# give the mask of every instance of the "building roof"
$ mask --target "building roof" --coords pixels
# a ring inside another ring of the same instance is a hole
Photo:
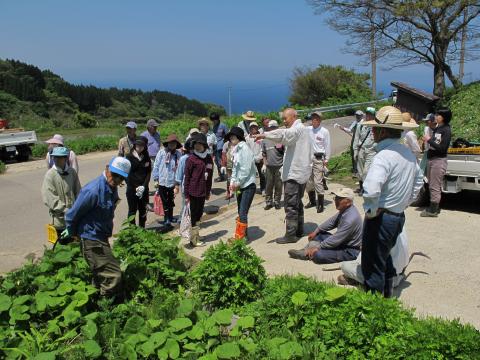
[[[400,82],[391,82],[391,85],[396,88],[412,95],[427,101],[430,102],[435,102],[441,99],[439,97],[421,90],[412,87],[407,84]]]

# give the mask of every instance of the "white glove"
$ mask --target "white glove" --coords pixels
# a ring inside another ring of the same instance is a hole
[[[225,175],[226,173],[226,167],[221,167],[220,171],[221,173],[221,174]]]
[[[261,169],[261,172],[265,174],[266,172],[266,165],[264,164]]]
[[[142,198],[143,194],[145,190],[145,187],[144,186],[140,186],[136,188],[136,195],[138,198]]]
[[[341,126],[337,123],[335,123],[334,126],[334,128],[340,128]]]

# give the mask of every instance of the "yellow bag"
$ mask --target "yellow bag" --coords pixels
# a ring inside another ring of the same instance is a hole
[[[47,239],[50,243],[54,244],[57,242],[58,238],[57,232],[55,227],[51,224],[46,224],[45,226],[47,234]]]

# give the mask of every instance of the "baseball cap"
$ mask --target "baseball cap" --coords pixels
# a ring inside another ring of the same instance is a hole
[[[356,116],[363,116],[364,115],[363,111],[359,110],[358,109],[355,113]]]
[[[376,113],[376,109],[373,107],[367,107],[366,110],[367,113],[375,115],[374,114]]]
[[[125,126],[126,128],[130,128],[135,129],[137,128],[137,124],[133,121],[129,121]]]
[[[129,160],[125,158],[121,157],[116,157],[111,160],[109,164],[109,168],[110,172],[117,174],[125,178],[127,178],[129,174],[131,168],[131,164]]]
[[[310,116],[311,117],[315,115],[319,117],[321,119],[323,116],[322,112],[318,111],[315,111],[311,113]]]
[[[426,115],[425,118],[422,119],[422,121],[435,121],[435,115],[432,113],[430,113]]]
[[[158,127],[158,124],[155,119],[149,119],[147,122],[147,127]]]
[[[270,120],[268,124],[268,127],[278,127],[278,122],[275,120]]]
[[[341,188],[337,190],[332,192],[332,194],[342,198],[347,198],[351,200],[355,199],[354,198],[354,193],[352,189],[348,188]]]
[[[68,157],[69,155],[69,150],[65,147],[55,147],[52,151],[51,156],[58,157]]]

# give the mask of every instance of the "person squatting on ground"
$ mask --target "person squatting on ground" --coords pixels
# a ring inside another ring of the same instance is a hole
[[[313,149],[309,129],[303,125],[301,120],[297,118],[297,113],[293,108],[288,108],[283,111],[282,116],[286,129],[279,129],[256,135],[257,139],[269,139],[276,143],[284,144],[285,148],[285,152],[282,175],[282,180],[284,184],[284,205],[286,216],[286,230],[284,236],[275,241],[280,244],[297,242],[303,235],[304,219],[304,210],[302,200],[305,190],[306,184],[311,175],[313,155]]]
[[[175,184],[174,195],[176,195],[180,192],[182,196],[182,206],[179,218],[180,223],[183,215],[185,204],[184,181],[184,177],[186,162],[188,158],[191,154],[193,150],[192,145],[192,138],[186,140],[183,147],[183,154],[180,159],[178,165],[175,175]]]
[[[395,271],[395,275],[393,278],[393,288],[396,288],[402,281],[406,277],[403,273],[405,268],[408,266],[409,259],[408,246],[408,241],[405,229],[404,229],[398,237],[391,251],[392,263]],[[337,282],[341,285],[347,285],[356,286],[362,284],[364,284],[365,280],[362,273],[361,262],[361,253],[355,260],[342,262],[340,267],[343,273],[344,274],[338,276]]]
[[[64,147],[54,147],[50,155],[54,165],[46,172],[42,186],[42,196],[44,204],[48,207],[50,215],[52,219],[52,224],[56,230],[59,243],[64,244],[69,242],[70,238],[61,239],[61,233],[66,229],[65,220],[65,214],[73,205],[81,189],[81,187],[78,175],[74,169],[68,165],[69,150]]]
[[[361,119],[357,126],[355,134],[353,146],[354,146],[354,157],[356,162],[356,166],[358,174],[359,184],[359,188],[356,192],[362,194],[363,190],[363,183],[369,169],[371,163],[376,153],[375,146],[376,146],[371,128],[363,125],[366,121],[374,120],[375,116],[375,109],[369,106],[366,110],[366,119]]]
[[[147,139],[147,147],[149,156],[152,164],[154,163],[156,156],[158,152],[162,146],[160,135],[157,130],[158,124],[154,119],[149,119],[147,122],[147,130],[140,135]]]
[[[238,216],[236,220],[236,226],[234,239],[238,239],[247,238],[248,218],[248,213],[254,197],[255,196],[256,186],[255,182],[256,178],[256,168],[253,154],[249,147],[245,141],[244,133],[242,129],[238,127],[232,127],[225,139],[230,142],[234,146],[233,155],[233,160],[232,177],[230,183],[230,192],[237,195],[237,202]]]
[[[333,216],[317,227],[318,228],[308,235],[309,242],[305,248],[300,250],[288,250],[290,257],[303,260],[311,260],[318,264],[326,264],[352,260],[356,259],[359,253],[362,240],[362,219],[357,209],[353,204],[354,194],[353,190],[346,188],[342,188],[332,194],[336,195],[334,199],[338,213]],[[336,228],[337,230],[335,234],[329,232]]]
[[[114,296],[118,302],[123,301],[124,295],[120,262],[113,256],[108,240],[112,236],[114,212],[119,201],[117,188],[129,175],[131,165],[129,161],[122,157],[114,157],[106,167],[104,173],[83,187],[71,209],[65,214],[66,226],[63,237],[75,236],[81,238],[81,246],[83,254],[93,274],[93,282],[100,291],[100,296]]]
[[[118,150],[118,156],[125,157],[131,152],[134,146],[136,135],[137,124],[133,121],[129,121],[125,126],[127,134],[124,138],[123,136],[119,141]]]
[[[222,155],[224,143],[224,138],[228,131],[228,126],[220,121],[220,115],[217,113],[213,113],[210,115],[210,119],[213,123],[212,130],[216,137],[216,149],[214,155],[214,159],[218,174],[218,178],[215,179],[215,182],[219,182],[226,181],[226,174],[221,173],[222,161]]]
[[[191,227],[190,241],[193,246],[200,246],[205,244],[200,239],[198,223],[203,215],[205,201],[209,199],[212,185],[213,173],[213,162],[212,158],[208,152],[208,144],[205,134],[197,134],[192,137],[191,141],[193,148],[193,153],[187,158],[185,167],[184,180],[184,186],[186,206],[190,206],[191,222]]]
[[[46,157],[46,161],[48,169],[52,168],[54,164],[53,156],[51,157],[52,150],[56,147],[65,147],[64,140],[63,136],[59,134],[56,134],[45,142],[48,144],[48,149]],[[77,175],[79,174],[79,169],[77,157],[75,153],[72,150],[68,149],[69,153],[67,157],[67,165],[72,168],[76,171]]]
[[[260,183],[260,188],[256,190],[256,193],[261,194],[265,191],[265,175],[262,171],[263,164],[262,147],[262,140],[256,140],[255,135],[259,134],[259,125],[255,122],[251,122],[249,125],[250,132],[245,138],[246,142],[253,154],[256,168]]]
[[[283,165],[283,158],[285,149],[283,145],[274,142],[268,139],[264,139],[262,142],[262,149],[263,163],[262,172],[265,172],[266,183],[265,194],[266,205],[264,209],[268,210],[275,206],[277,210],[281,208],[282,186],[283,186],[281,176],[280,170]],[[270,131],[278,129],[278,123],[274,120],[270,120],[264,132]]]
[[[230,200],[235,194],[230,192],[230,185],[232,173],[233,163],[233,153],[235,146],[229,141],[225,140],[222,151],[222,162],[221,173],[226,175],[226,191],[225,200]]]
[[[430,196],[430,205],[421,214],[422,217],[437,217],[440,211],[440,204],[443,180],[447,169],[447,154],[451,139],[451,129],[449,124],[453,115],[450,110],[446,108],[443,108],[436,111],[435,115],[435,119],[437,126],[433,131],[432,136],[425,135],[423,138],[424,141],[429,147],[427,154],[428,163],[427,166],[427,174]]]
[[[366,290],[380,292],[386,297],[391,297],[393,290],[393,279],[396,274],[392,261],[391,251],[403,229],[405,218],[404,211],[408,205],[415,200],[423,184],[423,175],[415,157],[411,151],[400,143],[402,131],[414,128],[418,125],[403,121],[402,112],[391,106],[385,106],[378,111],[374,120],[362,123],[366,126],[372,127],[377,152],[371,164],[363,185],[363,192],[365,216],[363,231],[361,259],[362,272],[364,277]]]
[[[163,144],[164,146],[158,153],[155,160],[153,170],[153,178],[154,182],[162,201],[165,215],[164,216],[164,225],[171,226],[171,223],[176,221],[173,217],[173,209],[175,205],[174,200],[175,176],[179,161],[182,155],[179,150],[182,146],[175,134],[171,134]]]
[[[133,217],[130,221],[134,226],[136,221],[135,218],[138,210],[139,217],[138,222],[138,226],[145,228],[147,216],[147,206],[149,202],[149,185],[152,169],[152,162],[147,149],[148,139],[143,136],[138,136],[135,141],[133,150],[125,157],[130,161],[131,165],[130,173],[126,182],[127,183],[126,196],[128,204],[128,218]]]
[[[304,207],[307,208],[316,207],[317,213],[320,213],[324,211],[324,194],[325,190],[324,185],[324,177],[326,170],[325,170],[331,155],[331,145],[329,132],[325,127],[321,126],[322,116],[321,112],[317,111],[312,113],[311,116],[312,126],[308,127],[310,136],[312,141],[314,158],[313,159],[311,175],[306,187],[309,199],[309,203]]]

